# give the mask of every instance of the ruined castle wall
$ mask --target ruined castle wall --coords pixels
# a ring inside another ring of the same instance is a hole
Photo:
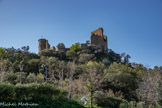
[[[82,49],[87,49],[88,47],[86,43],[85,44],[81,44]]]
[[[91,31],[91,35],[97,35],[103,37],[103,29],[102,28],[98,28],[98,29],[92,32]]]
[[[48,40],[46,40],[46,49],[50,49],[50,43],[49,45]]]
[[[82,49],[95,48],[93,49],[100,48],[101,48],[105,50],[106,53],[108,51],[107,36],[103,35],[103,30],[102,28],[98,28],[98,29],[92,32],[91,33],[91,46],[88,40],[86,43],[81,44]],[[55,47],[50,48],[50,43],[49,45],[48,40],[44,39],[39,39],[38,42],[39,42],[38,51],[40,52],[41,50],[48,49],[55,50],[55,48]],[[70,49],[63,47],[65,48],[59,48],[59,46],[56,50],[62,50],[66,52],[68,50]]]
[[[92,32],[91,33],[91,44],[96,46],[98,48],[102,48],[106,50],[108,50],[107,45],[107,36],[104,36],[103,34],[103,30],[104,29],[100,28]]]
[[[38,52],[42,51],[40,50],[49,49],[50,47],[50,46],[48,42],[48,40],[44,39],[39,39],[38,41],[39,45],[38,48]]]
[[[91,37],[91,44],[95,45],[96,47],[103,48],[107,48],[107,40],[104,40],[106,39],[99,37],[101,36],[93,35]]]

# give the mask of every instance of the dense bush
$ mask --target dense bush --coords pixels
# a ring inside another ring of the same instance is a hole
[[[80,44],[78,43],[73,44],[70,48],[70,50],[79,51],[82,49]]]
[[[15,90],[14,86],[8,83],[0,83],[0,101],[4,101],[13,100],[14,96]]]
[[[14,85],[7,83],[0,83],[0,102],[17,102],[30,103],[34,103],[38,104],[38,107],[45,108],[43,107],[58,108],[83,108],[83,106],[78,103],[74,101],[68,101],[66,98],[68,93],[63,90],[56,89],[55,87],[49,84],[38,84],[34,83],[30,84],[20,85],[21,84]]]
[[[4,79],[2,79],[6,82],[10,82],[8,83],[14,84],[18,83],[18,78],[17,74],[16,74],[12,72],[10,73],[5,74]]]
[[[127,104],[120,103],[122,104],[120,104],[120,108],[162,108],[162,106],[160,106],[156,101],[156,104],[152,104],[148,105],[144,102],[141,102],[131,101]]]
[[[111,89],[116,91],[121,90],[123,92],[124,98],[130,101],[133,100],[137,100],[137,96],[135,92],[135,91],[137,87],[136,80],[137,76],[135,72],[134,72],[132,68],[127,65],[126,65],[119,63],[113,62],[115,63],[112,63],[109,67],[109,68],[104,70],[104,79],[106,84],[107,82],[107,88],[111,88]]]
[[[51,107],[58,108],[85,108],[83,106],[79,104],[75,101],[63,101],[55,100],[51,103]],[[45,102],[45,104],[46,104],[46,103]],[[53,104],[52,105],[52,103],[53,103]]]
[[[7,83],[0,83],[0,101],[8,101],[13,100],[17,101],[18,99],[18,101],[23,100],[34,100],[51,99],[65,99],[63,100],[67,99],[65,98],[67,94],[68,93],[62,90],[59,90],[53,87],[52,85],[48,84],[35,84],[37,83],[23,85],[19,85],[19,84],[15,86]]]
[[[95,100],[95,104],[97,104],[99,106],[106,107],[119,108],[120,104],[125,105],[123,106],[128,106],[128,102],[125,100],[120,98],[109,96],[109,95],[104,93],[100,91],[94,94],[96,95],[94,96]]]

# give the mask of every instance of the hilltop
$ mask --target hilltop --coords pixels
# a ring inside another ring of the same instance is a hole
[[[99,28],[91,33],[90,40],[85,43],[77,43],[73,44],[69,49],[65,47],[64,43],[58,43],[57,47],[50,47],[50,45],[46,39],[39,39],[38,41],[39,47],[38,48],[39,54],[29,52],[29,46],[24,46],[20,49],[8,48],[0,48],[0,95],[3,97],[0,97],[0,101],[19,101],[30,102],[34,101],[40,104],[40,106],[44,105],[46,108],[48,103],[52,107],[55,105],[62,108],[72,107],[77,108],[81,108],[85,106],[91,107],[92,105],[96,105],[102,107],[119,108],[125,108],[135,106],[143,108],[150,107],[159,107],[162,103],[162,67],[155,66],[153,70],[146,67],[141,64],[133,63],[129,62],[130,55],[124,53],[120,54],[116,53],[108,47],[108,38],[103,33],[103,29]],[[64,103],[59,105],[59,102]],[[19,96],[23,94],[23,97]]]

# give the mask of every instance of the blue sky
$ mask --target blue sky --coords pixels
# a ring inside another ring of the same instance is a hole
[[[124,52],[131,55],[131,62],[141,63],[145,65],[149,65],[152,67],[156,65],[162,66],[162,0],[0,0],[0,47],[4,47],[8,48],[11,47],[20,48],[21,46],[30,45],[30,51],[37,53],[38,51],[38,39],[42,37],[48,39],[50,44],[55,46],[62,41],[66,47],[70,47],[74,43],[78,42],[83,43],[87,40],[89,40],[91,31],[95,30],[101,26],[104,30],[104,34],[108,36],[108,47],[118,53]]]

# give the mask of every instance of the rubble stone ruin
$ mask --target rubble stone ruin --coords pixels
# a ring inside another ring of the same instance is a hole
[[[98,29],[92,32],[91,31],[90,41],[86,41],[86,43],[82,43],[81,45],[82,49],[88,49],[88,48],[92,49],[96,49],[100,48],[102,49],[106,52],[108,51],[107,36],[106,37],[103,33],[103,28],[98,28]],[[39,52],[45,49],[56,50],[54,46],[53,45],[50,49],[50,43],[49,45],[48,40],[44,39],[39,39],[38,42],[39,42],[38,51]],[[68,48],[64,48],[66,49],[60,49],[66,51],[70,49]],[[60,48],[56,49],[59,50],[59,49]]]
[[[107,43],[107,36],[103,35],[103,29],[102,28],[98,28],[98,29],[92,32],[91,33],[91,45],[93,45],[97,48],[101,48],[105,50],[106,52],[108,50]]]
[[[38,41],[39,43],[38,52],[42,51],[40,50],[49,49],[50,47],[50,43],[49,45],[48,40],[44,39],[39,39]]]

